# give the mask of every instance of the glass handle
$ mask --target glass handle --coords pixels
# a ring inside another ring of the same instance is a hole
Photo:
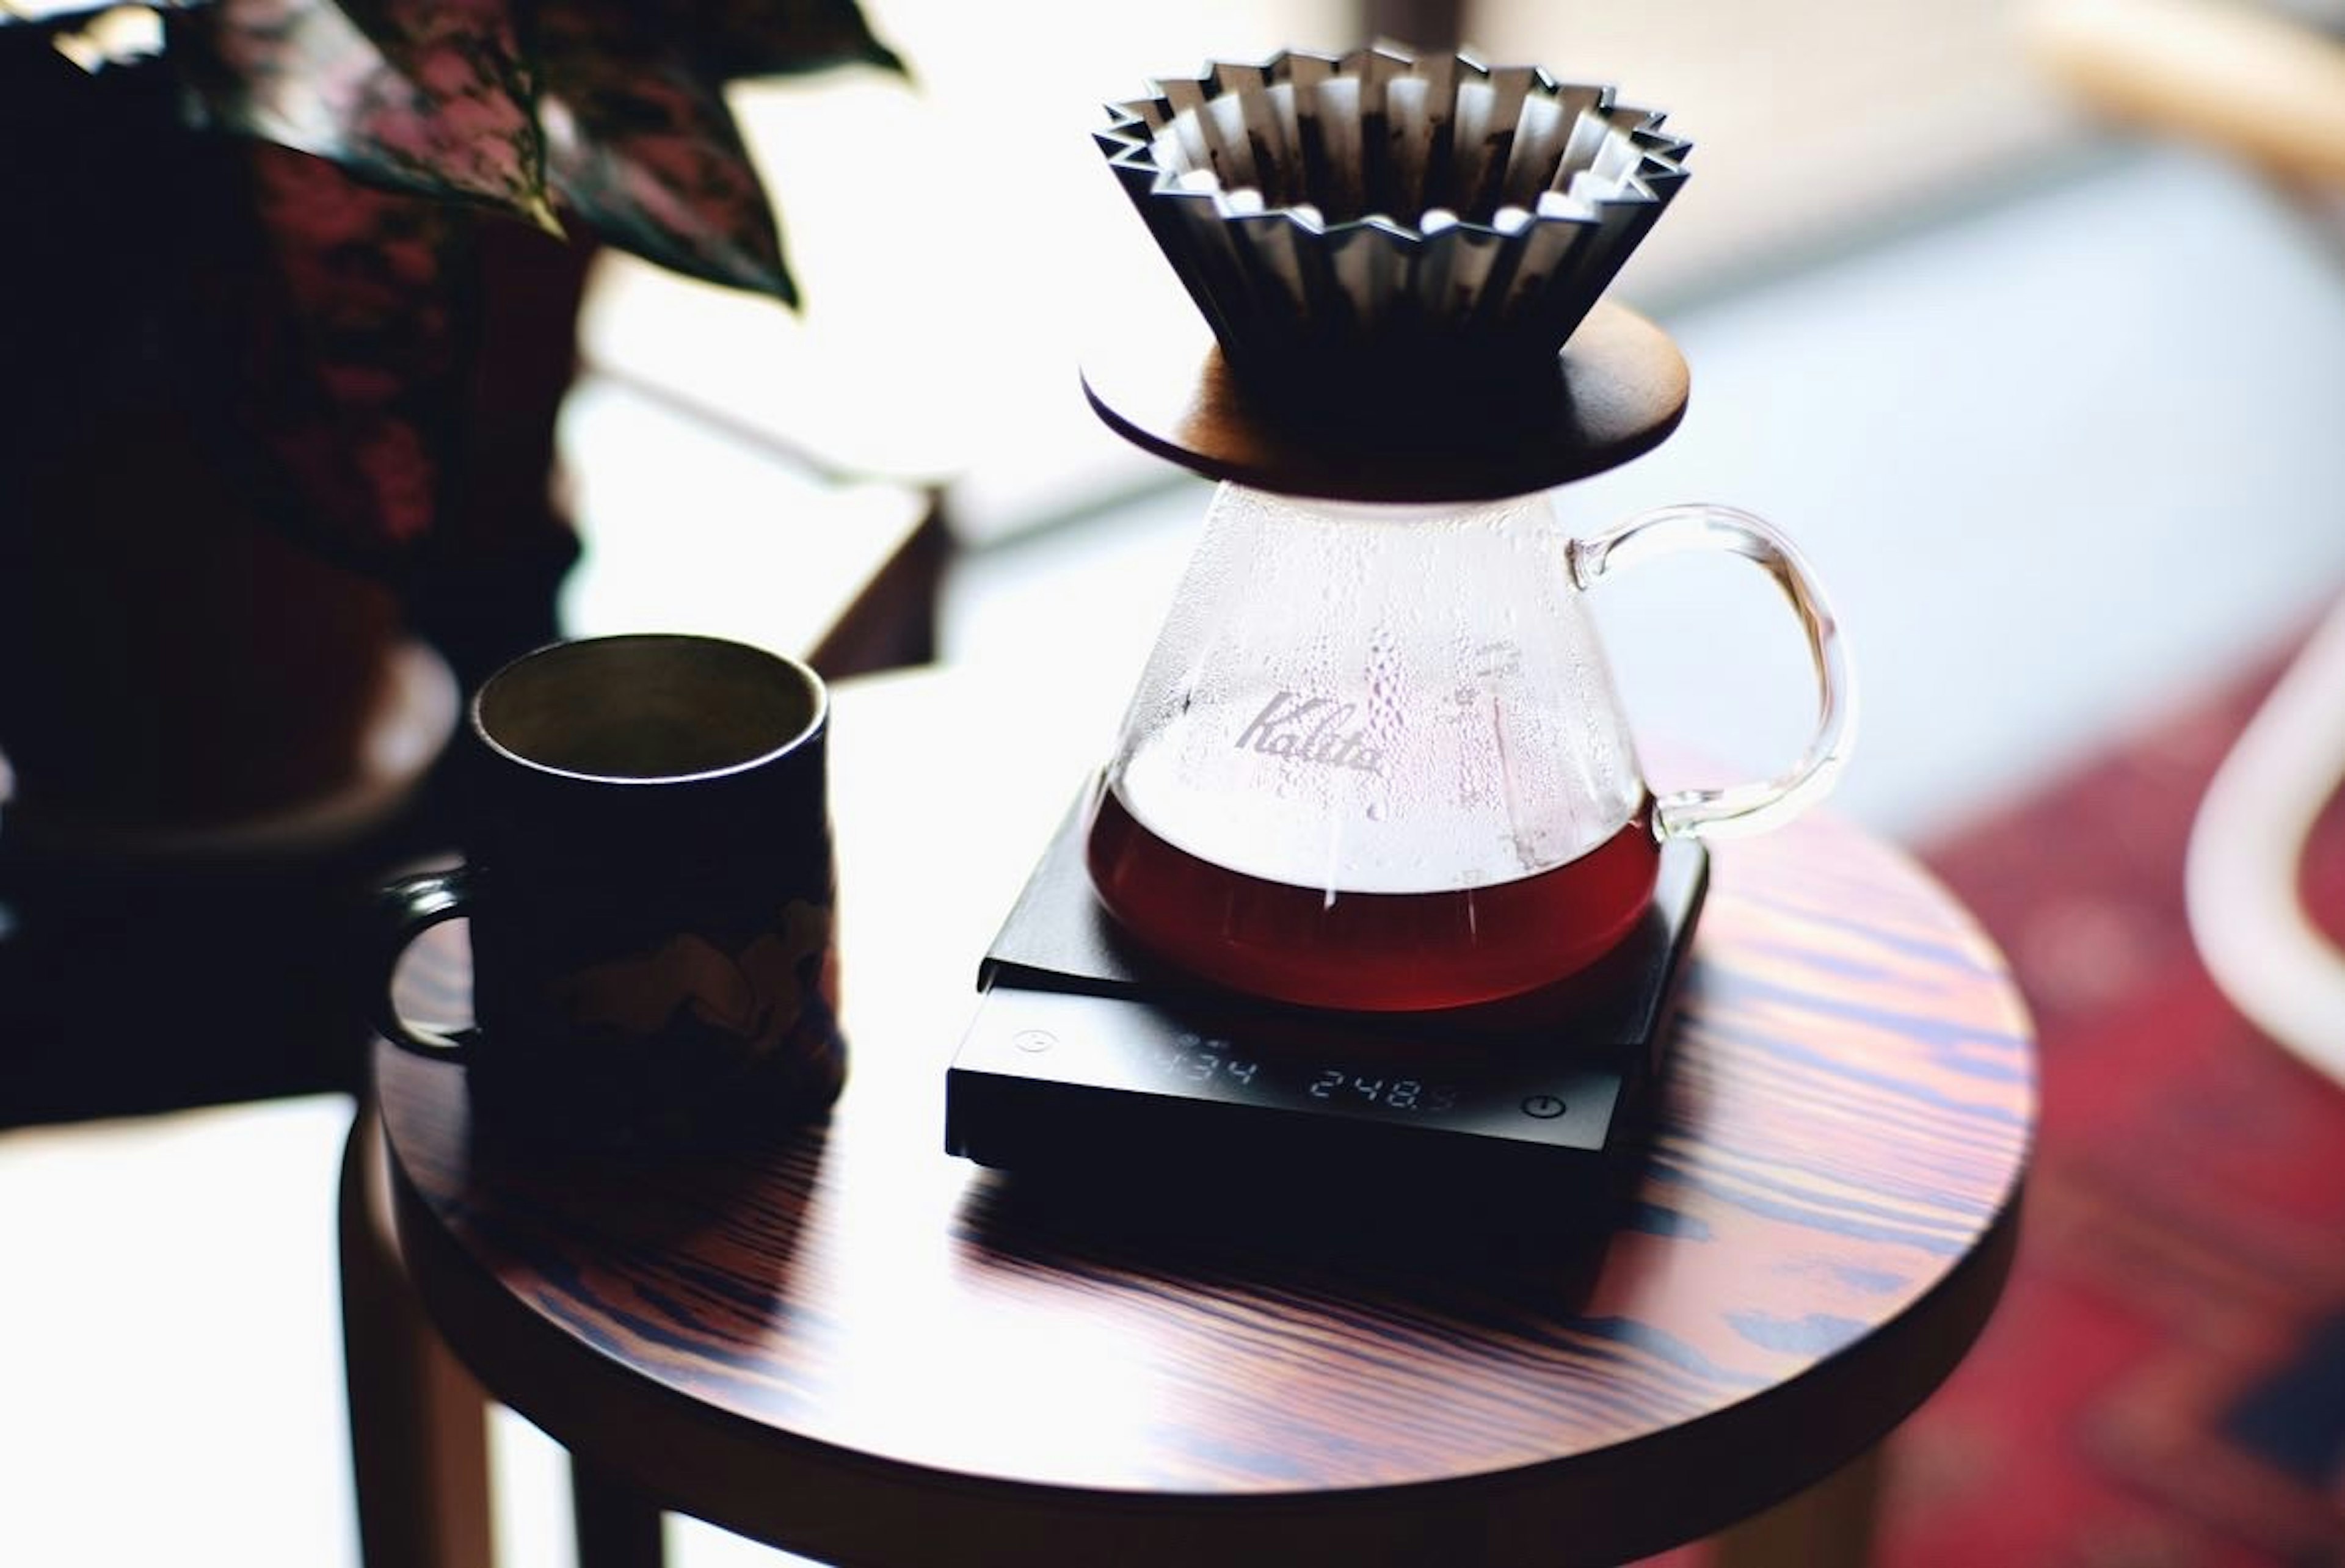
[[[1727,550],[1759,564],[1782,592],[1799,618],[1808,643],[1818,684],[1817,723],[1802,755],[1789,771],[1767,782],[1671,793],[1656,802],[1656,826],[1661,836],[1727,836],[1765,831],[1787,821],[1827,793],[1854,738],[1857,693],[1840,630],[1809,567],[1788,539],[1760,517],[1725,505],[1685,504],[1647,511],[1591,539],[1572,541],[1567,554],[1574,583],[1586,590],[1614,571],[1657,558],[1700,550]]]

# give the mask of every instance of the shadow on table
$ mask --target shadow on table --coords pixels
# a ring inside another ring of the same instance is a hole
[[[1423,1296],[1439,1288],[1497,1291],[1552,1312],[1572,1313],[1586,1300],[1616,1229],[1643,1228],[1641,1207],[1608,1194],[1566,1201],[1560,1195],[1444,1193],[1397,1178],[1326,1182],[1292,1172],[1277,1179],[1201,1173],[1138,1178],[1124,1175],[986,1172],[970,1185],[959,1215],[964,1262],[976,1268],[1042,1266],[1198,1280],[1269,1290],[1328,1288],[1345,1292]]]

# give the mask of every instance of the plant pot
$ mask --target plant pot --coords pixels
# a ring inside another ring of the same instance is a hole
[[[148,418],[133,443],[95,433],[85,449],[61,450],[25,485],[13,526],[0,532],[0,747],[15,774],[10,828],[44,820],[79,834],[199,829],[265,816],[333,793],[359,773],[359,749],[386,678],[402,620],[391,589],[330,563],[258,521],[189,432]]]

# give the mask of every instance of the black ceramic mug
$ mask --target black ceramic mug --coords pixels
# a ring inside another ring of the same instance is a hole
[[[737,1147],[822,1113],[844,1078],[832,930],[835,885],[826,784],[827,691],[815,673],[787,658],[723,640],[681,635],[629,635],[559,643],[525,655],[492,675],[476,694],[454,781],[461,866],[406,878],[383,888],[367,998],[379,1031],[404,1048],[464,1063],[478,1119],[570,1143],[680,1147]],[[455,917],[471,922],[474,1026],[440,1034],[399,1017],[390,982],[401,952],[424,928]]]

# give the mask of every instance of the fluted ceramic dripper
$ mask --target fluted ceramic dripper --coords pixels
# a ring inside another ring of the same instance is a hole
[[[1156,81],[1154,96],[1111,106],[1112,123],[1095,138],[1164,253],[1210,323],[1240,381],[1354,398],[1431,374],[1478,382],[1552,380],[1555,357],[1683,182],[1689,144],[1661,131],[1661,114],[1617,103],[1612,86],[1560,82],[1537,66],[1487,67],[1465,54],[1419,57],[1380,46],[1335,58],[1287,50],[1262,66],[1214,62],[1202,76]]]

